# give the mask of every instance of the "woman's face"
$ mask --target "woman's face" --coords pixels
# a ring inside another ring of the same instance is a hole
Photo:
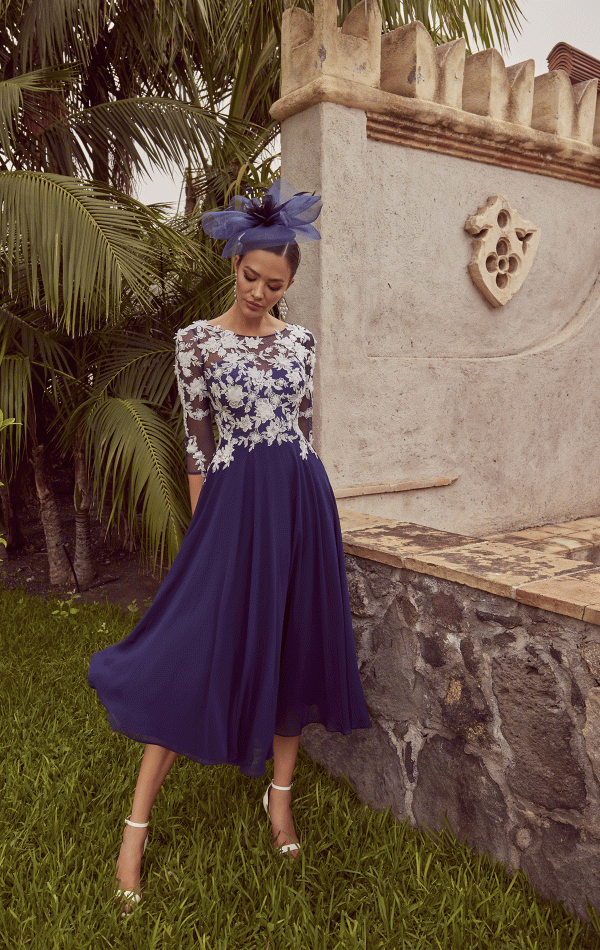
[[[292,282],[291,275],[291,268],[285,257],[260,249],[246,252],[242,258],[236,255],[234,263],[236,274],[236,296],[238,305],[246,315],[256,317],[263,314],[279,301]]]

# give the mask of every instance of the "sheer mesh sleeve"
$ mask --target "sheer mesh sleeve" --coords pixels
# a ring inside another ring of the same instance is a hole
[[[205,475],[208,466],[215,452],[215,444],[212,426],[209,397],[204,376],[204,362],[194,329],[192,327],[180,331],[176,334],[175,369],[180,399],[182,405],[186,440],[187,468],[188,473]]]
[[[305,358],[306,386],[304,395],[300,403],[298,424],[301,431],[310,444],[313,445],[312,424],[312,420],[313,412],[312,408],[313,392],[313,372],[316,358],[315,349],[315,340],[312,334],[307,331],[304,345],[306,354]]]

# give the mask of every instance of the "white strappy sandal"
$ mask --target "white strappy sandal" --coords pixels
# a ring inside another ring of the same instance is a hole
[[[124,890],[118,887],[116,889],[116,895],[121,901],[125,901],[129,909],[127,912],[123,911],[121,916],[126,918],[133,909],[141,900],[141,894],[133,890]],[[126,824],[138,828],[147,828],[150,822],[142,823],[137,823],[129,820],[130,816],[125,819]],[[146,836],[143,847],[142,856],[146,849],[148,841],[148,834]]]
[[[263,805],[268,818],[270,821],[269,808],[269,792],[271,787],[272,787],[278,790],[291,790],[292,785],[286,787],[278,786],[273,782],[271,782],[268,787],[263,798]],[[276,850],[281,854],[293,850],[300,850],[300,843],[295,842],[279,846]]]

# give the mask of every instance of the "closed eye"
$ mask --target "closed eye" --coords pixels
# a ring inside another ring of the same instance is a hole
[[[276,286],[268,285],[270,290],[274,292],[277,292],[280,288],[281,290],[281,283]],[[244,276],[248,282],[254,282],[255,278],[251,277],[246,274]]]

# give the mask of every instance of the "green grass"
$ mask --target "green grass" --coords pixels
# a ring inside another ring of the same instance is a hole
[[[142,868],[143,901],[128,920],[121,919],[112,896],[115,862],[143,747],[111,732],[104,710],[85,681],[90,654],[127,635],[137,619],[114,608],[91,607],[76,601],[45,603],[20,591],[0,591],[1,681],[0,946],[16,950],[119,950],[326,950],[405,948],[409,950],[585,950],[600,947],[595,933],[559,906],[537,899],[521,873],[513,877],[444,834],[437,841],[361,804],[349,783],[332,778],[301,751],[294,780],[294,814],[303,849],[294,864],[273,854],[270,834],[260,800],[269,779],[248,779],[232,766],[202,766],[179,757],[166,781],[152,813],[149,843]]]

